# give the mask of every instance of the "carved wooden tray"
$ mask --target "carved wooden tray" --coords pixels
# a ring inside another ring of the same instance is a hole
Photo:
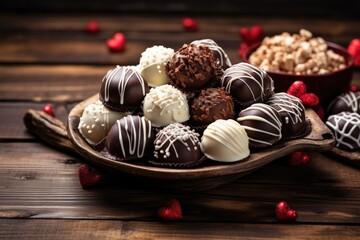
[[[350,164],[356,167],[360,167],[360,150],[356,150],[352,151],[340,149],[341,148],[333,147],[328,153],[327,151],[327,155],[329,155],[335,158]]]
[[[260,168],[269,163],[283,156],[290,154],[295,151],[327,151],[333,148],[335,143],[334,136],[313,110],[307,108],[306,114],[312,125],[311,132],[307,135],[300,139],[284,141],[260,151],[252,153],[246,160],[228,164],[206,161],[201,165],[195,168],[185,169],[179,169],[163,168],[152,166],[144,161],[140,162],[121,162],[109,159],[102,155],[91,147],[83,138],[78,130],[79,121],[85,107],[98,99],[98,94],[85,100],[74,107],[71,111],[68,118],[68,136],[77,152],[86,160],[90,163],[98,166],[143,178],[150,179],[157,184],[168,187],[202,189],[212,188],[234,180]]]

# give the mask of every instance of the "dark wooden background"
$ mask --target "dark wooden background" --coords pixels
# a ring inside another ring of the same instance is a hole
[[[109,175],[101,186],[87,191],[83,190],[78,182],[77,170],[82,160],[78,157],[54,150],[27,132],[21,119],[28,108],[41,109],[45,103],[52,103],[55,107],[57,116],[65,122],[69,110],[78,102],[95,94],[105,73],[117,64],[122,65],[137,64],[142,51],[156,44],[177,49],[184,43],[203,38],[212,38],[227,51],[233,63],[240,62],[237,52],[240,43],[239,28],[259,24],[268,36],[287,31],[293,33],[305,27],[316,35],[345,46],[354,38],[360,36],[359,1],[343,1],[333,3],[329,1],[240,1],[121,1],[36,1],[15,0],[0,2],[0,239],[100,239],[111,238],[132,239],[207,238],[290,239],[304,238],[319,239],[357,239],[360,235],[360,181],[358,169],[321,153],[311,153],[311,162],[303,167],[293,168],[288,166],[285,159],[280,159],[261,169],[230,184],[208,191],[181,192],[161,189],[123,176]],[[161,222],[156,215],[157,209],[172,197],[177,198],[183,205],[183,220],[173,223]],[[276,202],[286,200],[299,214],[297,221],[291,224],[281,224],[276,221],[274,210]],[[121,53],[109,53],[104,42],[117,31],[123,32],[127,38],[126,52]],[[199,32],[186,32],[182,29],[181,20],[183,16],[191,16],[199,22]],[[96,35],[86,34],[83,29],[87,22],[92,19],[98,20],[102,31]],[[353,83],[360,86],[360,73],[358,69],[354,73]]]

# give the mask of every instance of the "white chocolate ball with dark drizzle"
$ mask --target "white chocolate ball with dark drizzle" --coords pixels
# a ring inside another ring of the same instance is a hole
[[[260,103],[256,103],[245,109],[241,111],[237,120],[245,129],[249,138],[249,142],[250,146],[260,148],[264,147],[268,147],[274,144],[279,141],[282,137],[282,125],[281,118],[278,112],[272,107],[266,104]]]
[[[302,136],[307,133],[307,131],[309,128],[309,124],[306,120],[305,112],[305,108],[300,99],[296,97],[283,92],[275,94],[268,99],[267,104],[275,108],[280,115],[282,120],[282,136],[285,138],[297,138]]]
[[[148,84],[138,72],[137,68],[133,66],[117,66],[115,69],[109,70],[103,79],[101,87],[99,94],[99,98],[104,105],[109,108],[115,110],[119,111],[130,110],[138,109],[140,107],[145,95],[149,90]]]
[[[185,122],[189,120],[189,107],[187,99],[185,94],[171,85],[165,84],[152,89],[150,91],[145,97],[143,104],[143,112],[145,117],[152,122],[153,127],[162,127],[167,125],[171,123],[179,122],[180,123]]]
[[[202,157],[202,153],[200,149],[200,145],[199,134],[192,130],[191,130],[189,126],[186,126],[180,123],[172,123],[167,126],[159,131],[156,136],[155,142],[154,155],[154,159],[149,162],[157,166],[176,167],[189,167],[197,165],[200,163]]]
[[[108,132],[115,122],[125,116],[131,114],[131,112],[123,112],[113,111],[105,107],[100,101],[96,101],[96,102],[86,106],[80,119],[78,128],[80,133],[89,144],[94,145],[98,144],[103,138],[105,138]]]
[[[165,67],[167,63],[171,57],[174,53],[173,49],[155,45],[155,46],[146,49],[141,55],[140,61],[138,66],[140,73],[147,82],[149,86],[154,87],[162,85],[168,83],[170,80],[169,76],[166,73]]]
[[[335,136],[336,142],[336,147],[338,147],[347,150],[353,150],[360,149],[360,116],[358,113],[342,112],[337,114],[329,116],[328,120],[326,121],[326,125],[332,130]]]
[[[201,149],[205,156],[210,159],[215,161],[224,162],[232,162],[239,161],[244,159],[250,155],[249,144],[249,139],[245,130],[244,127],[234,120],[230,119],[227,120],[219,119],[209,125],[205,130],[201,139]]]
[[[234,98],[235,102],[239,104],[243,107],[247,107],[254,103],[263,102],[269,97],[274,94],[274,87],[272,78],[263,70],[253,66],[247,63],[241,62],[242,63],[235,64],[225,70],[220,82],[221,86],[225,88],[228,93]]]

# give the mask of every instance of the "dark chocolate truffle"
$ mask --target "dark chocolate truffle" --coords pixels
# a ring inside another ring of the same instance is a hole
[[[297,138],[302,136],[308,132],[306,131],[310,128],[308,121],[306,121],[305,112],[305,108],[300,99],[298,98],[283,92],[277,93],[268,99],[267,104],[268,104],[277,110],[281,117],[282,121],[282,136],[285,138]]]
[[[274,90],[273,81],[271,77],[263,70],[255,67],[247,63],[241,62],[243,63],[234,64],[230,68],[226,69],[221,79],[221,86],[225,88],[228,93],[234,98],[235,102],[239,104],[244,107],[249,106],[254,103],[263,102],[270,96],[274,94]]]
[[[342,112],[337,114],[329,116],[328,120],[327,120],[326,124],[333,132],[335,136],[336,142],[336,147],[338,147],[347,150],[351,150],[360,149],[360,116],[358,113]]]
[[[191,105],[191,118],[194,123],[198,125],[207,125],[219,119],[228,119],[234,117],[234,105],[232,99],[224,89],[225,88],[208,88],[201,91],[199,95],[195,97]]]
[[[225,52],[214,40],[210,39],[203,39],[199,40],[196,40],[190,43],[192,44],[201,45],[201,44],[204,45],[208,46],[209,48],[213,53],[217,61],[217,64],[224,70],[232,66],[232,64],[228,56]]]
[[[333,115],[342,112],[355,112],[359,114],[360,114],[360,91],[356,91],[358,92],[350,92],[344,93],[338,96],[329,104],[328,109],[328,115]]]
[[[282,125],[281,118],[278,112],[272,107],[266,104],[260,103],[256,103],[247,108],[240,112],[239,116],[237,120],[245,129],[249,138],[249,144],[250,146],[259,148],[271,146],[277,142],[282,138]]]
[[[126,110],[130,110],[135,109],[140,107],[145,95],[149,90],[148,84],[137,71],[135,67],[131,67],[127,66],[125,67],[117,66],[116,68],[109,71],[105,76],[102,81],[99,97],[100,101],[107,107],[111,109],[121,111]]]
[[[150,121],[142,117],[135,115],[130,115],[117,120],[110,130],[107,136],[105,144],[106,149],[111,156],[120,161],[141,158],[151,153],[153,150],[154,133],[153,133]]]
[[[199,134],[192,130],[191,130],[189,126],[186,126],[180,123],[172,123],[162,129],[157,133],[155,141],[154,140],[155,146],[154,155],[155,159],[150,161],[154,165],[170,167],[187,167],[194,166],[200,163],[202,157],[202,153],[200,147]]]
[[[211,81],[215,80],[219,76],[219,72],[220,68],[212,52],[206,45],[184,44],[183,47],[176,51],[172,57],[169,61],[166,66],[167,73],[169,76],[173,85],[182,90],[186,92],[197,90],[202,88]]]

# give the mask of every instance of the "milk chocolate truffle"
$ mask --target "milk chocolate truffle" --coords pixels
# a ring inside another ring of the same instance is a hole
[[[355,112],[359,114],[360,114],[360,91],[356,91],[358,92],[350,92],[344,93],[338,96],[329,104],[328,109],[328,115],[333,115],[344,111],[345,112]]]
[[[141,55],[140,61],[138,67],[139,67],[139,71],[142,76],[147,82],[149,86],[154,87],[162,85],[168,83],[170,80],[169,76],[166,74],[165,67],[170,58],[174,53],[173,49],[155,45],[155,46],[146,49]]]
[[[125,116],[131,114],[131,112],[123,112],[113,111],[107,108],[98,100],[96,102],[86,106],[81,117],[78,128],[80,133],[85,139],[89,144],[94,145],[98,144],[103,138],[105,138],[108,132],[115,122]]]
[[[277,110],[281,117],[282,123],[282,136],[285,138],[296,138],[306,134],[310,124],[306,121],[305,112],[305,108],[300,99],[298,98],[283,92],[277,93],[270,97],[266,104],[268,104]]]
[[[272,107],[266,104],[260,103],[256,103],[247,108],[240,112],[239,116],[237,120],[245,129],[249,138],[249,142],[250,146],[260,148],[264,147],[268,147],[274,144],[279,141],[282,137],[281,130],[282,132],[282,125],[281,118],[278,112]]]
[[[117,120],[110,130],[107,136],[105,144],[106,149],[111,156],[118,160],[123,161],[140,158],[152,153],[153,149],[154,134],[152,130],[151,122],[142,117],[135,115],[126,116],[119,120]]]
[[[145,95],[149,90],[148,84],[137,71],[136,67],[130,66],[117,66],[116,68],[108,71],[104,78],[103,78],[99,96],[100,99],[103,104],[110,109],[119,111],[135,109],[140,107]]]
[[[244,107],[250,106],[251,104],[259,102],[263,102],[270,96],[274,94],[274,87],[272,78],[263,70],[255,67],[247,63],[242,62],[242,63],[235,64],[230,67],[226,69],[221,79],[221,86],[225,88],[228,93],[232,96],[237,103]]]
[[[166,65],[167,73],[171,79],[172,84],[178,88],[182,90],[187,92],[201,89],[212,80],[216,79],[219,76],[220,72],[219,73],[220,68],[211,50],[207,46],[203,45],[188,44],[184,44],[183,47],[176,51],[172,57]]]
[[[191,107],[191,118],[194,123],[198,125],[207,125],[213,122],[218,119],[228,119],[234,117],[234,104],[231,97],[228,94],[223,88],[206,88],[208,89],[201,90],[200,94],[194,98]]]
[[[201,149],[205,156],[210,159],[215,161],[224,162],[232,162],[239,161],[244,159],[250,155],[249,144],[249,139],[245,130],[239,123],[234,120],[230,119],[227,120],[219,119],[209,125],[205,130],[201,139]]]
[[[213,53],[217,61],[217,64],[224,70],[230,67],[232,64],[228,56],[225,52],[214,40],[210,39],[202,39],[200,40],[196,40],[192,42],[191,43],[191,44],[200,45],[205,45],[209,47],[209,48]]]
[[[150,163],[160,166],[175,167],[187,167],[194,166],[199,164],[202,157],[202,153],[200,149],[200,145],[199,134],[192,130],[191,130],[189,126],[186,126],[180,123],[172,123],[159,131],[156,136],[155,142],[155,146],[154,155],[155,159],[151,160]]]
[[[143,103],[143,112],[145,117],[152,122],[153,127],[162,127],[175,122],[179,122],[181,123],[189,120],[189,107],[187,99],[185,94],[171,85],[165,84],[152,89],[150,91],[146,96]]]
[[[327,120],[326,124],[333,132],[335,136],[336,142],[336,147],[338,147],[347,150],[351,150],[360,149],[360,116],[358,113],[342,112],[337,114],[329,116],[328,120]]]

